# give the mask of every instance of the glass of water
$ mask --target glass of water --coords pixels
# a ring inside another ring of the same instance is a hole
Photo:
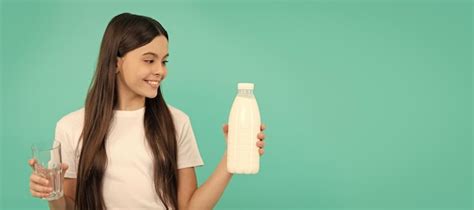
[[[61,143],[55,140],[51,146],[50,142],[44,143],[40,142],[32,145],[32,149],[33,157],[36,161],[34,165],[34,173],[48,180],[48,187],[50,187],[54,190],[47,196],[42,199],[49,200],[55,200],[61,198],[63,195],[63,189],[61,163],[62,163],[61,150]]]

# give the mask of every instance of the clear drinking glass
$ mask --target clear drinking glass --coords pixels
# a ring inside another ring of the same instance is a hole
[[[32,147],[33,158],[36,160],[34,167],[34,173],[47,179],[48,179],[48,187],[51,187],[53,189],[49,196],[42,198],[48,200],[54,200],[58,199],[63,196],[63,185],[61,177],[62,172],[61,167],[62,160],[61,153],[61,143],[55,140],[52,145],[48,142],[42,143],[43,142],[33,144]]]

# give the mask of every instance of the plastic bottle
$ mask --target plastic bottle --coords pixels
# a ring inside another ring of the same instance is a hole
[[[254,83],[238,83],[238,93],[233,102],[229,117],[228,127],[227,154],[227,169],[229,173],[240,174],[254,174],[258,173],[260,164],[260,156],[258,151],[259,149],[256,144],[258,140],[257,135],[260,131],[261,120],[258,105],[255,97],[253,93],[254,87]]]

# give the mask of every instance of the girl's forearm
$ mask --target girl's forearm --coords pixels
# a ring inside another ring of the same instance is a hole
[[[56,200],[50,201],[48,201],[49,206],[50,210],[66,210],[66,201],[65,196],[62,196],[62,197]]]
[[[227,172],[227,152],[225,152],[222,159],[218,165],[216,169],[210,177],[199,187],[196,190],[193,194],[189,202],[189,206],[188,210],[212,210],[219,200],[232,177],[232,173]]]
[[[74,201],[66,196],[62,196],[61,198],[57,200],[51,201],[48,202],[50,210],[73,210],[74,208]]]

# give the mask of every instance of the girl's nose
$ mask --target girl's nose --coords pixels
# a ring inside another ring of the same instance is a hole
[[[161,66],[154,68],[153,73],[155,75],[161,78],[159,79],[162,80],[163,80],[166,75],[166,71],[165,67]]]

